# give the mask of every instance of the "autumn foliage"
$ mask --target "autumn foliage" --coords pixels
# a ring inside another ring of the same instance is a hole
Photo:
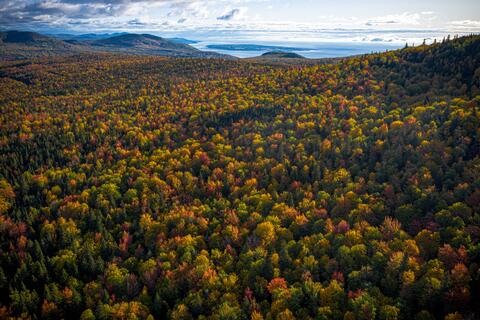
[[[473,319],[479,316],[480,282],[480,37],[472,36],[432,45],[346,59],[337,63],[302,66],[233,61],[101,55],[62,57],[0,63],[0,292],[0,317],[111,319]]]

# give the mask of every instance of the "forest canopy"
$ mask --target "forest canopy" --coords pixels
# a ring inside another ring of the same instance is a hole
[[[335,63],[303,66],[220,60],[135,57],[99,54],[0,62],[0,292],[0,318],[71,319],[417,319],[474,319],[479,317],[480,281],[480,36],[471,36],[397,51],[347,58]]]

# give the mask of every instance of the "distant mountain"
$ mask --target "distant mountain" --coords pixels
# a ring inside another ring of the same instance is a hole
[[[7,31],[5,32],[0,32],[0,60],[15,60],[36,57],[67,55],[71,54],[80,50],[77,46],[70,44],[58,39],[33,32],[13,31]]]
[[[294,59],[304,59],[306,58],[296,53],[292,52],[272,51],[273,52],[268,52],[261,55],[261,57],[266,58],[275,58]]]
[[[106,33],[100,34],[92,33],[75,35],[73,34],[53,34],[52,36],[59,39],[64,40],[72,41],[73,40],[81,41],[82,40],[89,40],[104,39],[112,37],[127,34],[129,33],[121,32],[123,33]]]
[[[148,34],[126,34],[103,39],[90,41],[86,41],[83,43],[100,50],[120,52],[131,54],[156,55],[174,57],[203,58],[222,58],[233,59],[233,57],[213,52],[207,52],[201,51],[187,44],[180,43],[164,38]]]
[[[198,49],[192,47],[184,44],[174,42],[170,40],[148,34],[124,34],[103,39],[95,40],[88,43],[95,46],[104,46],[125,47],[129,47],[154,49],[161,48],[165,49],[182,50],[191,50],[198,51]]]
[[[176,37],[174,38],[168,38],[168,40],[169,40],[176,43],[187,44],[195,44],[199,42],[199,41],[182,38],[178,38]]]
[[[130,34],[125,32],[121,32],[119,33],[104,33],[96,34],[98,33],[76,34],[54,34],[48,35],[58,39],[70,42],[75,41],[92,40],[105,39],[118,36]],[[184,38],[175,37],[173,38],[165,38],[168,40],[176,43],[185,44],[194,44],[199,42],[197,41]]]
[[[231,56],[212,52],[207,52],[199,50],[187,44],[177,42],[167,39],[148,34],[120,34],[103,38],[98,38],[99,35],[88,34],[79,36],[73,39],[63,40],[33,32],[11,31],[0,32],[0,60],[24,59],[26,58],[57,55],[67,55],[76,54],[84,52],[104,52],[119,53],[135,55],[149,55],[170,57],[191,58],[210,58],[237,59]]]
[[[60,45],[64,46],[66,45],[63,41],[47,36],[37,33],[33,32],[13,31],[8,31],[4,32],[0,32],[0,43],[7,44],[12,44],[35,45]]]

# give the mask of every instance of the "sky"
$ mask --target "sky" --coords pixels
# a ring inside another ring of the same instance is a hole
[[[447,33],[451,34],[480,33],[480,0],[363,0],[338,0],[334,1],[316,0],[89,0],[0,0],[0,29],[32,30],[49,33],[127,32],[163,34],[196,37],[227,37],[231,35],[239,39],[251,37],[258,39],[286,39],[301,41],[337,40],[401,42],[407,39],[415,39],[439,37]]]

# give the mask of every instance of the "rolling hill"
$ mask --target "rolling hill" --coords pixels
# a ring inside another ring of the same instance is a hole
[[[122,33],[97,33],[75,34],[52,34],[51,36],[65,41],[68,40],[90,40],[103,39],[112,37],[120,35],[127,34],[129,34],[125,32],[120,32]]]
[[[34,32],[10,31],[0,32],[0,44],[23,44],[36,45],[59,44],[63,43],[60,40]]]
[[[261,57],[266,58],[274,58],[293,59],[306,59],[303,56],[293,52],[273,51],[272,52],[268,52],[261,55]]]
[[[183,57],[212,58],[230,58],[230,56],[220,54],[213,52],[207,52],[201,51],[187,44],[177,42],[164,38],[148,34],[124,34],[108,38],[90,41],[78,42],[81,44],[87,45],[99,50],[127,53],[130,54],[135,54],[156,55],[174,57]]]
[[[133,55],[146,55],[172,57],[187,58],[211,58],[236,59],[232,56],[211,52],[201,51],[187,44],[176,41],[163,38],[148,34],[121,34],[105,38],[91,39],[93,37],[77,37],[73,39],[65,40],[40,34],[34,32],[12,31],[0,32],[0,60],[8,60],[23,59],[35,57],[62,55],[69,55],[90,52],[105,52],[126,54]]]
[[[243,60],[251,62],[256,63],[267,65],[295,65],[300,66],[309,65],[332,64],[339,62],[342,58],[321,58],[315,59],[307,58],[299,54],[293,52],[277,51],[271,51],[263,54],[259,56],[248,58],[244,58]]]
[[[77,46],[55,38],[33,32],[13,31],[6,31],[4,32],[0,32],[0,60],[12,60],[25,59],[35,57],[39,57],[63,55],[67,55],[79,52],[81,48]]]

